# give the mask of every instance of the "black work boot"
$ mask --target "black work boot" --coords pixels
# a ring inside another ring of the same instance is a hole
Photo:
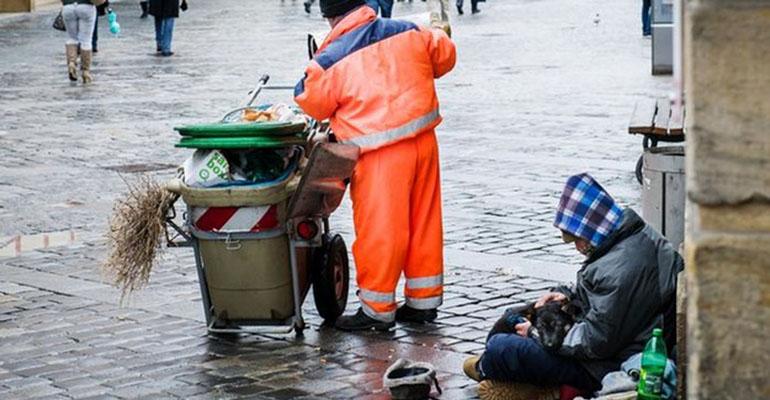
[[[142,12],[142,13],[140,16],[140,18],[147,18],[148,16],[148,1],[140,1],[140,5]]]
[[[433,322],[437,317],[437,309],[420,310],[404,305],[397,309],[395,318],[397,322],[408,323],[424,323]]]
[[[352,315],[342,316],[337,319],[335,323],[335,328],[345,331],[360,331],[374,329],[380,331],[386,331],[395,326],[395,322],[385,322],[374,319],[366,315],[360,307],[357,312]]]

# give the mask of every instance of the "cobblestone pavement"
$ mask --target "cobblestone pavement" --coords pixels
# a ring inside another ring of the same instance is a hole
[[[311,327],[303,337],[262,335],[207,337],[191,251],[170,249],[153,274],[150,286],[120,305],[118,292],[102,281],[98,267],[105,254],[102,233],[113,202],[133,175],[114,172],[132,165],[150,165],[159,179],[168,178],[189,152],[172,148],[175,124],[214,119],[237,105],[260,73],[271,73],[274,83],[295,82],[305,62],[305,33],[324,30],[316,10],[309,18],[301,10],[301,1],[221,1],[197,2],[177,21],[174,58],[154,58],[152,21],[138,19],[136,1],[114,1],[124,33],[121,38],[110,38],[104,23],[91,88],[68,83],[63,62],[63,35],[49,28],[55,11],[0,18],[0,247],[0,398],[131,398],[386,399],[380,378],[388,363],[401,356],[435,363],[446,399],[473,399],[475,386],[459,372],[462,358],[482,350],[484,335],[503,307],[534,299],[558,281],[572,280],[579,257],[560,240],[550,223],[561,186],[568,175],[586,170],[596,176],[622,203],[638,207],[640,192],[632,174],[641,141],[624,133],[629,114],[638,98],[666,95],[671,79],[649,76],[650,42],[640,37],[637,1],[508,0],[483,3],[481,15],[456,17],[452,23],[459,55],[456,71],[437,83],[445,122],[439,127],[444,187],[447,274],[445,300],[437,324],[399,327],[390,333],[342,334],[322,326],[310,300],[304,305]],[[346,201],[331,223],[352,244],[350,209]],[[423,4],[396,3],[397,15],[422,11]],[[273,99],[288,101],[289,94],[275,93]]]

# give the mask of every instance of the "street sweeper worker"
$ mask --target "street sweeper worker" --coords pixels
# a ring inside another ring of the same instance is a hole
[[[455,46],[444,31],[416,25],[410,22],[378,18],[364,0],[320,0],[320,9],[332,29],[307,67],[304,76],[295,88],[295,100],[306,113],[317,120],[328,119],[338,142],[359,146],[361,154],[351,179],[351,195],[356,238],[353,248],[361,306],[355,314],[339,317],[335,327],[344,330],[387,330],[394,326],[395,322],[427,322],[435,320],[443,296],[443,238],[438,148],[434,129],[441,121],[434,81],[451,70],[455,63]],[[405,276],[405,304],[397,309],[395,290],[402,272]]]

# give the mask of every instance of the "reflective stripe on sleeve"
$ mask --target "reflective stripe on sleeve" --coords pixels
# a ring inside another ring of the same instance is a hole
[[[427,277],[413,278],[406,278],[406,288],[411,289],[419,289],[430,288],[443,285],[443,274],[432,276]]]
[[[342,143],[355,145],[362,148],[376,148],[395,141],[401,138],[405,137],[422,130],[434,122],[440,116],[438,108],[403,125],[386,131],[369,134],[345,140]]]
[[[424,298],[420,298],[406,297],[406,305],[412,308],[420,310],[425,310],[438,308],[442,303],[442,296],[433,296],[435,297]]]

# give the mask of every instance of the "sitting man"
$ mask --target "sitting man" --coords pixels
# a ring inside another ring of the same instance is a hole
[[[603,377],[608,373],[619,369],[621,363],[633,354],[640,352],[656,327],[663,327],[669,352],[675,341],[675,294],[677,273],[683,269],[683,260],[668,241],[646,223],[630,208],[621,209],[607,192],[588,174],[569,177],[560,201],[554,225],[560,229],[565,242],[573,242],[577,250],[586,257],[573,288],[558,287],[538,299],[535,308],[548,302],[575,300],[584,307],[576,323],[571,327],[556,354],[548,353],[537,340],[527,336],[530,331],[530,321],[515,325],[516,334],[491,334],[482,357],[472,357],[465,362],[464,371],[469,377],[480,382],[479,395],[482,400],[501,399],[559,399],[558,385],[568,385],[583,391],[597,390]]]

